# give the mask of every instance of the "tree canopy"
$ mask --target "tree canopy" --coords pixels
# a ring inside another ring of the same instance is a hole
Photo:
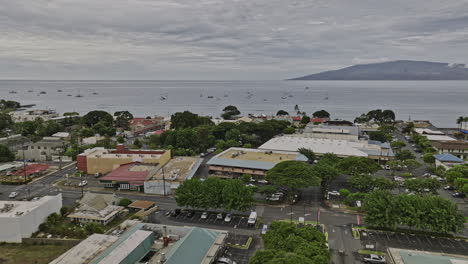
[[[184,181],[177,189],[176,194],[176,201],[179,206],[184,206],[193,208],[216,209],[222,208],[227,211],[231,211],[235,210],[240,211],[245,211],[250,208],[253,201],[253,191],[251,187],[246,186],[240,179],[224,180],[214,177],[210,177],[204,181],[200,181],[199,179],[192,179]]]
[[[364,200],[363,209],[365,213],[365,223],[371,226],[395,229],[397,225],[404,225],[413,228],[441,233],[459,232],[463,227],[465,221],[464,217],[458,210],[456,204],[439,196],[429,195],[425,195],[421,196],[404,194],[400,195],[394,195],[388,191],[376,190],[369,193]]]
[[[227,120],[229,120],[236,116],[240,114],[240,111],[236,108],[238,107],[231,105],[227,105],[223,110],[222,117]]]
[[[14,154],[7,146],[3,145],[0,144],[0,162],[6,162],[13,161],[15,159],[15,155]]]
[[[338,162],[337,167],[338,168],[344,173],[351,175],[360,174],[365,173],[365,174],[369,173],[373,173],[377,172],[380,168],[380,167],[374,160],[364,157],[349,156],[343,159]]]
[[[114,113],[116,127],[118,127],[124,129],[128,129],[129,125],[129,121],[133,119],[135,117],[128,111],[118,111]]]
[[[314,117],[321,118],[328,118],[330,117],[330,113],[325,110],[320,110],[315,112],[314,112],[312,116]]]
[[[276,114],[278,116],[285,116],[289,115],[289,113],[283,110],[279,110]]]
[[[282,186],[287,186],[294,189],[305,188],[311,186],[318,186],[320,182],[320,178],[315,175],[311,167],[305,163],[298,161],[284,161],[277,164],[271,169],[267,173],[266,180],[274,184]]]
[[[191,128],[203,125],[213,125],[213,123],[210,119],[209,117],[202,117],[188,111],[183,111],[185,112],[178,112],[171,115],[171,128],[174,129]]]
[[[95,111],[88,112],[87,114],[82,117],[82,121],[86,126],[91,127],[101,122],[103,126],[111,127],[113,126],[113,122],[114,120],[112,115],[104,111],[99,110],[95,110]]]
[[[250,259],[249,264],[261,264],[265,263],[272,264],[281,263],[296,264],[325,264],[329,262],[330,254],[325,244],[326,243],[325,236],[314,227],[312,226],[308,226],[296,227],[294,224],[285,222],[272,222],[267,232],[263,237],[265,248],[265,250],[257,251],[255,255]]]

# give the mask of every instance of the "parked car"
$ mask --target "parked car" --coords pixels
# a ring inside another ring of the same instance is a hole
[[[219,258],[216,263],[219,264],[236,264],[236,262],[228,258],[222,257],[223,258]]]
[[[224,222],[229,223],[232,221],[232,214],[227,214],[224,219]]]
[[[98,178],[102,176],[102,174],[100,173],[95,173],[94,176],[96,178]]]
[[[222,220],[224,217],[224,213],[218,213],[217,216],[217,220]]]
[[[42,197],[35,197],[30,200],[32,201],[37,201]]]
[[[453,197],[458,198],[465,198],[466,196],[464,193],[456,192],[453,194],[452,195]]]
[[[200,219],[204,220],[208,219],[209,214],[207,213],[209,212],[203,212],[200,218]]]
[[[445,190],[452,191],[456,189],[452,186],[449,185],[442,188]]]
[[[12,192],[9,194],[9,198],[15,198],[19,195],[18,192]]]
[[[88,183],[88,181],[86,180],[81,181],[78,185],[80,187],[86,186]]]
[[[282,197],[274,196],[273,196],[266,197],[266,200],[269,201],[278,201],[282,200]]]
[[[391,168],[389,165],[385,165],[385,169],[388,170],[392,169]]]
[[[189,210],[189,212],[188,210],[186,216],[189,218],[193,217],[194,213],[194,211],[193,210]]]
[[[269,182],[265,180],[258,180],[258,183],[264,184],[268,184]]]
[[[376,255],[372,254],[365,256],[363,260],[365,264],[366,263],[386,263],[385,257],[383,256]]]
[[[429,173],[425,173],[421,176],[425,177],[429,177],[432,175]]]
[[[175,217],[179,215],[181,213],[181,209],[175,209],[170,212],[171,216]]]
[[[200,157],[205,157],[209,154],[206,153],[200,153]]]
[[[251,212],[249,217],[248,220],[248,225],[251,226],[255,225],[255,224],[257,220],[257,213],[255,212]]]
[[[264,224],[262,228],[261,234],[264,234],[262,235],[266,234],[266,233],[268,229],[268,225]]]
[[[339,196],[340,194],[338,191],[334,190],[335,191],[330,191],[329,190],[328,195]]]

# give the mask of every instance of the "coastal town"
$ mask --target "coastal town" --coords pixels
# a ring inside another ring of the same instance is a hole
[[[468,117],[453,116],[453,128],[436,127],[428,120],[397,119],[394,110],[371,109],[352,120],[343,120],[324,109],[305,114],[297,104],[293,112],[280,109],[272,114],[243,114],[235,105],[227,105],[218,116],[203,116],[187,111],[178,112],[166,117],[156,115],[136,116],[124,110],[113,113],[97,110],[86,113],[70,112],[60,113],[50,110],[23,107],[20,102],[0,100],[0,263],[178,263],[260,264],[272,259],[277,263],[378,263],[413,264],[420,263],[468,263],[468,233],[466,227],[468,217]]]

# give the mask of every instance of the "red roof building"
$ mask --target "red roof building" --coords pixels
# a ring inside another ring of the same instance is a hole
[[[155,117],[153,118],[134,118],[129,121],[129,127],[133,134],[139,134],[148,132],[153,131],[164,128],[164,118],[162,117]]]
[[[302,118],[299,116],[292,116],[292,120],[295,121],[301,121]]]
[[[123,164],[119,167],[106,175],[100,178],[99,182],[108,188],[115,188],[121,190],[130,190],[143,191],[144,182],[152,176],[156,174],[160,167],[159,165],[151,164],[146,164],[138,162],[133,162],[131,163]]]
[[[328,119],[330,118],[323,118],[315,117],[311,119],[311,122],[314,123],[323,123],[330,120]]]
[[[46,164],[30,164],[25,167],[12,173],[12,175],[19,176],[30,176],[35,174],[37,175],[47,170],[50,166]]]

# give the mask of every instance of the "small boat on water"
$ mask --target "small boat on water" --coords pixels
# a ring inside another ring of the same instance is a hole
[[[33,90],[28,90],[28,92],[33,92]]]
[[[214,96],[207,96],[207,98],[211,98],[210,99],[214,98]]]
[[[17,92],[13,90],[9,91],[10,94],[17,94]]]
[[[285,96],[280,97],[283,99],[287,99],[287,97]]]
[[[58,89],[57,92],[62,92],[62,90],[60,89]]]
[[[67,96],[73,96],[71,94],[67,94]]]
[[[41,91],[39,94],[47,94],[45,91]]]
[[[166,100],[166,97],[162,96],[160,96],[160,99],[161,101]]]
[[[77,97],[79,98],[84,96],[80,95],[82,94],[77,94],[77,95],[74,96]]]
[[[91,93],[94,95],[98,95],[98,93],[96,92]]]
[[[310,89],[310,87],[306,86],[308,87],[305,87],[306,90]]]

